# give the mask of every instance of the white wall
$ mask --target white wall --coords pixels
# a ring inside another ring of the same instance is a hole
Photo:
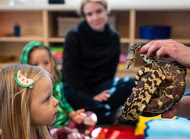
[[[190,0],[107,0],[111,8],[116,9],[114,8],[119,9],[117,8],[126,9],[124,8],[129,9],[179,9],[183,8],[187,9],[190,8]],[[79,4],[81,0],[65,0],[66,2],[66,4]]]
[[[190,0],[107,0],[111,9],[123,10],[124,9],[137,9],[135,10],[142,9],[190,9]],[[9,6],[11,1],[15,1],[15,4],[12,6],[16,5],[19,8],[25,8],[21,6],[25,5],[30,6],[34,8],[46,6],[43,8],[60,7],[61,9],[62,5],[64,8],[70,8],[70,7],[74,9],[77,8],[81,0],[65,0],[65,4],[63,5],[60,4],[56,5],[50,5],[48,4],[48,0],[0,0],[0,8],[2,8],[4,4],[5,5]],[[35,5],[35,7],[33,6],[31,5]],[[4,7],[7,8],[9,7]]]

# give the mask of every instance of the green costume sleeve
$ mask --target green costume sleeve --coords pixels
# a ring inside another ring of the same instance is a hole
[[[75,111],[74,110],[67,101],[64,96],[63,90],[63,86],[61,82],[57,82],[59,83],[55,83],[53,91],[53,95],[55,98],[59,100],[58,111],[56,122],[54,124],[55,127],[62,127],[68,124],[70,120],[70,117],[69,119],[68,115],[71,111]]]

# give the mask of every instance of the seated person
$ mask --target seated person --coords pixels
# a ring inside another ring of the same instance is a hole
[[[89,110],[95,112],[98,118],[98,123],[104,123],[113,124],[115,115],[124,103],[132,91],[132,89],[135,85],[134,80],[136,79],[127,77],[122,79],[114,78],[118,64],[119,60],[120,52],[120,38],[118,34],[107,22],[109,9],[106,0],[82,0],[80,7],[80,13],[85,19],[79,23],[75,26],[68,32],[64,46],[63,71],[63,75],[64,93],[67,100],[71,105],[75,109],[85,108],[85,110]]]

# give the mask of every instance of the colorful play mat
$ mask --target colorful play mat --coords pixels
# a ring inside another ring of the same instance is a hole
[[[95,128],[92,133],[93,139],[190,139],[190,120],[180,117],[175,117],[172,119],[162,119],[160,115],[159,116],[151,117],[146,117],[140,116],[137,124],[136,127],[124,126],[115,126],[99,127]]]

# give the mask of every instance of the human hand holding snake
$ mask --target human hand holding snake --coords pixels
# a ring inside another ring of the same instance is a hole
[[[167,39],[169,40],[162,40],[152,41],[144,45],[139,51],[140,54],[147,52],[147,57],[149,57],[155,54],[156,55],[158,59],[168,57],[172,58],[176,61],[183,65],[184,66],[190,67],[190,54],[189,56],[190,51],[190,47],[188,47],[184,45],[183,44],[178,42],[171,39]]]
[[[122,114],[123,118],[127,119],[128,120],[135,120],[140,116],[138,115],[149,116],[153,116],[158,115],[166,111],[171,107],[177,103],[183,95],[185,90],[186,85],[185,80],[186,72],[186,68],[177,62],[175,61],[165,61],[159,60],[154,57],[147,57],[145,53],[144,52],[141,56],[147,64],[141,67],[137,73],[136,76],[136,88],[127,100],[125,105],[123,108]],[[133,63],[134,63],[136,59],[136,55],[142,47],[142,45],[137,43],[134,43],[130,48],[128,52],[127,60],[126,64],[128,69]],[[168,78],[172,78],[172,82],[171,83],[167,82]]]

